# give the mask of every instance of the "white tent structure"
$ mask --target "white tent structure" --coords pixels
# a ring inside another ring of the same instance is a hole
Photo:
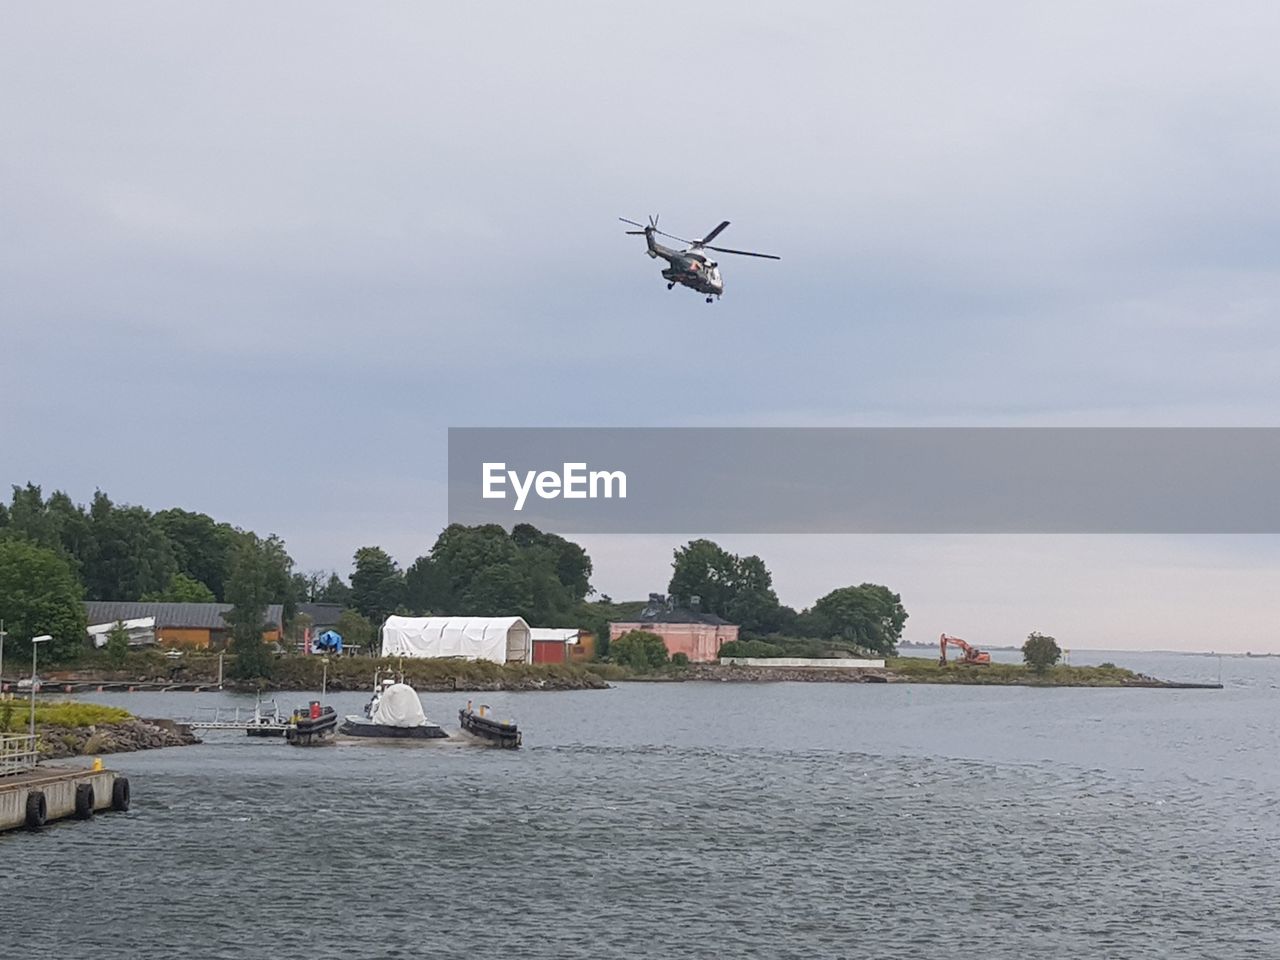
[[[422,618],[391,616],[383,623],[381,651],[383,657],[438,658],[459,658],[469,660],[487,660],[499,663],[532,662],[532,644],[528,624],[520,617],[485,618],[481,617],[426,617]]]

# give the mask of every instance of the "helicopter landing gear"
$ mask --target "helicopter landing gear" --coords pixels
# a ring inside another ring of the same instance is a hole
[[[709,304],[713,302],[713,297],[711,296],[707,296],[705,302]]]
[[[668,290],[672,290],[674,287],[674,282],[670,282],[666,285]]]

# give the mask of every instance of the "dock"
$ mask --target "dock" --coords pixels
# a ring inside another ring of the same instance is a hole
[[[48,765],[38,763],[34,735],[0,735],[0,832],[17,829],[38,829],[51,822],[66,819],[90,819],[99,812],[128,810],[130,803],[130,788],[128,779],[102,767],[99,760],[90,768]]]
[[[211,708],[212,715],[205,718],[188,718],[181,721],[183,725],[193,730],[204,731],[238,731],[256,737],[276,737],[286,735],[294,726],[292,718],[281,712],[273,699],[270,703],[270,710],[264,710],[261,700],[256,704],[252,714],[246,711],[242,714],[240,706],[231,711],[220,708]]]
[[[66,679],[45,679],[37,684],[36,694],[66,694],[92,692],[209,692],[224,689],[219,681],[113,681]],[[10,693],[22,697],[29,695],[30,689],[21,685],[23,680],[5,679],[0,681],[0,693]]]

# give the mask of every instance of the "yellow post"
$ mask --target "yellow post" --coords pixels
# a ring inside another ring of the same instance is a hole
[[[93,760],[92,768],[94,772],[103,771],[103,765],[102,761],[100,757],[95,757]]]

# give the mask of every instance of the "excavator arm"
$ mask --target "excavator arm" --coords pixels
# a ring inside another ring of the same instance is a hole
[[[980,650],[960,638],[940,634],[940,655],[939,662],[942,666],[947,664],[947,646],[954,646],[960,648],[962,652],[961,663],[968,664],[989,664],[991,661],[989,653]]]

